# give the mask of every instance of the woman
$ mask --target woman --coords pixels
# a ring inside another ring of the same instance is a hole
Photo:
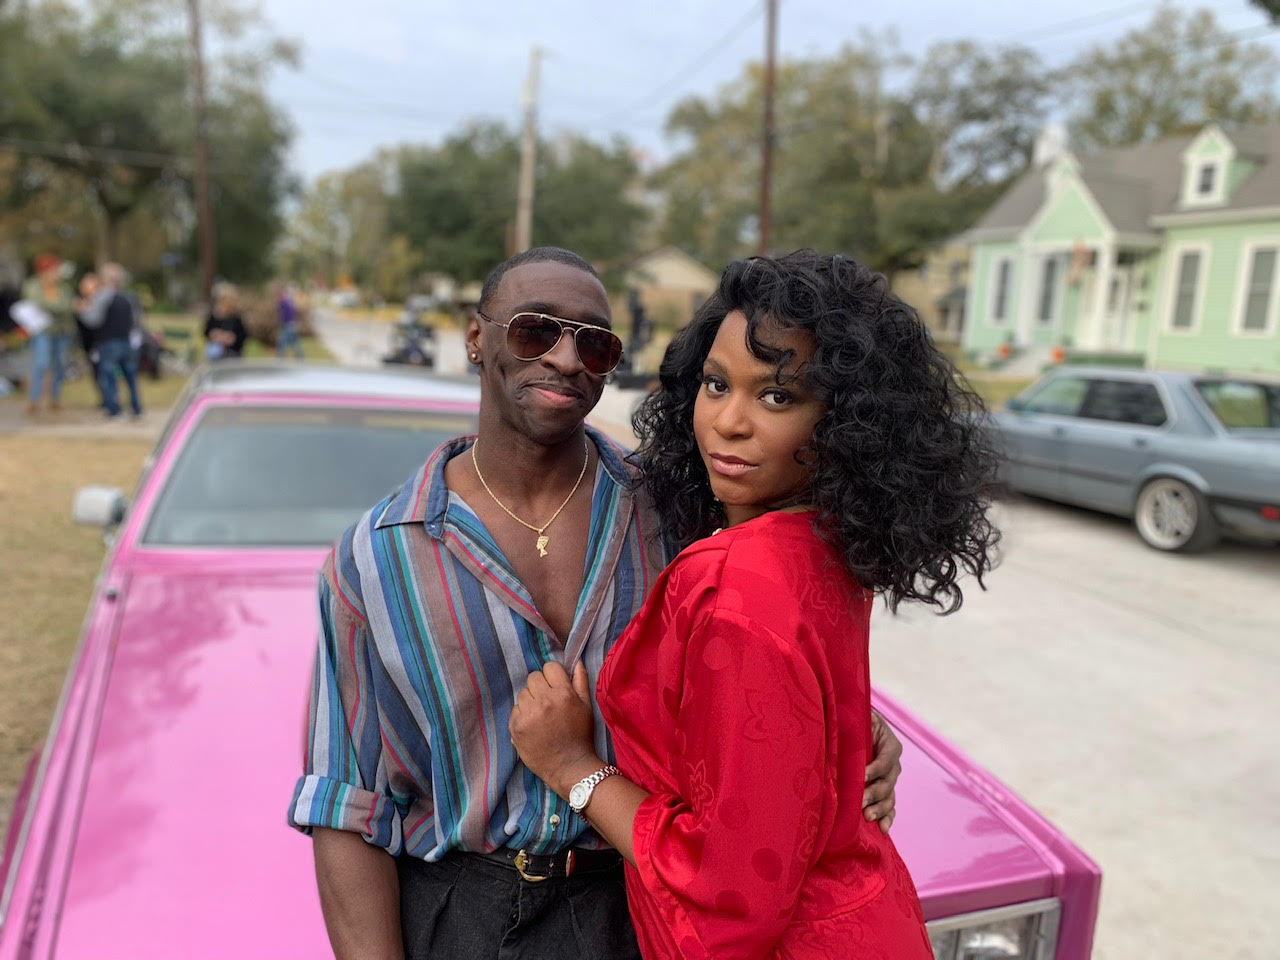
[[[241,357],[247,336],[246,328],[238,310],[238,299],[234,287],[224,283],[214,296],[214,305],[207,318],[204,331],[207,343],[204,357],[209,361]]]
[[[40,308],[51,319],[48,326],[31,337],[31,375],[28,393],[28,414],[36,414],[44,396],[46,373],[48,377],[49,408],[54,411],[61,410],[61,395],[74,329],[74,300],[70,289],[61,277],[62,260],[51,254],[43,254],[36,258],[34,265],[36,273],[23,287],[23,298]]]
[[[914,886],[890,839],[860,813],[864,771],[871,748],[867,626],[873,598],[923,601],[950,613],[962,603],[959,575],[990,570],[998,535],[986,517],[995,462],[975,419],[981,401],[957,384],[951,365],[934,349],[914,312],[886,290],[884,279],[846,258],[801,251],[776,260],[759,258],[729,265],[715,295],[666,351],[659,389],[635,416],[646,485],[662,512],[666,533],[681,551],[606,660],[597,689],[622,773],[595,754],[586,670],[579,664],[571,679],[557,662],[532,675],[511,718],[512,738],[524,762],[625,856],[629,901],[643,955],[649,959],[685,957],[881,958],[927,960],[932,957]]]

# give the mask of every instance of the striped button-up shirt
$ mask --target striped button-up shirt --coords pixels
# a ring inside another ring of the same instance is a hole
[[[654,511],[638,489],[622,449],[597,432],[588,431],[600,454],[594,484],[585,576],[570,634],[562,648],[493,539],[466,503],[445,485],[446,461],[470,448],[472,437],[443,444],[409,483],[373,508],[342,536],[322,570],[319,587],[320,635],[311,692],[303,775],[296,786],[288,821],[304,831],[316,826],[357,832],[389,852],[434,860],[453,850],[485,852],[504,846],[549,854],[570,845],[600,846],[592,830],[519,761],[508,735],[509,712],[529,673],[558,658],[570,671],[579,660],[585,661],[593,687],[608,649],[640,607],[652,581],[666,561]],[[612,747],[597,708],[596,739],[601,756],[612,759]]]

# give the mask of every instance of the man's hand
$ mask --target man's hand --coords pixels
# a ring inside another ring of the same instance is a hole
[[[864,815],[868,821],[878,821],[883,833],[888,834],[896,814],[896,784],[902,770],[901,764],[902,744],[893,731],[878,713],[872,710],[873,754],[872,762],[867,766],[865,775],[866,785],[863,799]]]
[[[582,663],[578,664],[571,679],[560,662],[550,661],[539,671],[529,675],[526,688],[518,695],[509,724],[511,739],[525,765],[562,797],[581,775],[574,772],[584,767],[584,761],[595,756],[594,723],[586,668]]]

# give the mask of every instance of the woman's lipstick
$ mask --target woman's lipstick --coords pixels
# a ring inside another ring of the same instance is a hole
[[[709,458],[713,469],[719,474],[728,477],[739,477],[756,468],[756,464],[750,463],[739,458],[730,456],[715,454],[710,454]]]

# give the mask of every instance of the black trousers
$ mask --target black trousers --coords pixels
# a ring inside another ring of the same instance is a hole
[[[641,960],[629,914],[621,864],[596,870],[577,870],[569,878],[553,878],[535,884],[524,880],[511,867],[469,854],[454,854],[434,863],[403,857],[397,858],[401,897],[401,921],[406,960]]]

